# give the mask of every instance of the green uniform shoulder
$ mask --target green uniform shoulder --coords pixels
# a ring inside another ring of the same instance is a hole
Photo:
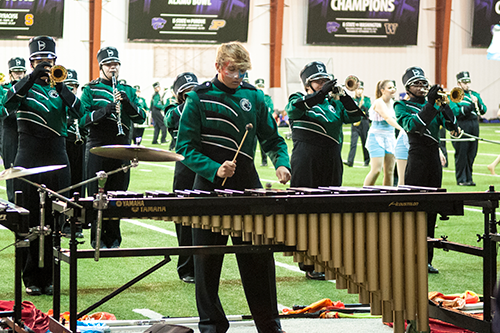
[[[241,84],[241,88],[244,89],[257,90],[257,88],[251,84],[246,82],[242,82]]]
[[[208,81],[207,81],[203,83],[194,87],[193,90],[193,91],[200,92],[204,92],[208,91],[212,89],[212,82]]]
[[[101,82],[100,79],[95,79],[91,81],[87,84],[90,85],[96,85],[100,83]]]

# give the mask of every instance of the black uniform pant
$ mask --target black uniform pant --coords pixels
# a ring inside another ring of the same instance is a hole
[[[144,133],[145,128],[143,127],[137,127],[133,126],[131,132],[131,143],[139,145],[142,141],[142,137]]]
[[[455,174],[457,183],[461,183],[472,182],[473,163],[477,154],[478,146],[478,140],[459,142],[454,141],[453,144],[455,151]],[[479,124],[477,119],[469,119],[465,120],[458,120],[458,126],[465,132],[475,136],[479,136]]]
[[[275,272],[274,258],[272,252],[262,254],[236,254],[237,261],[243,287],[249,307],[259,333],[274,333],[281,332],[281,327],[277,310]],[[223,333],[228,330],[229,324],[224,312],[218,293],[219,283],[224,255],[194,255],[195,267],[195,277],[196,299],[200,319],[199,328],[201,333]],[[193,235],[194,245],[227,245],[228,236],[202,229],[193,229]],[[232,237],[233,245],[245,244],[240,237]]]
[[[30,168],[53,165],[69,165],[68,158],[66,152],[64,137],[42,138],[32,136],[24,133],[19,133],[19,148],[14,164],[26,168]],[[21,256],[23,268],[23,280],[26,287],[34,286],[44,288],[52,284],[53,276],[52,257],[52,235],[47,235],[44,242],[44,266],[39,268],[39,237],[31,241],[28,248],[23,248]],[[35,227],[40,225],[41,217],[40,196],[38,188],[20,179],[15,179],[13,184],[15,191],[22,191],[22,206],[29,210],[29,227]],[[69,166],[61,169],[32,175],[24,178],[41,185],[45,185],[50,190],[57,191],[69,186],[70,173]],[[44,203],[45,212],[44,216],[46,225],[53,231],[55,226],[52,210],[51,200],[47,194]],[[66,196],[67,192],[61,194]]]
[[[343,167],[339,144],[334,144],[327,146],[318,146],[304,141],[294,140],[294,145],[291,158],[291,187],[309,187],[316,188],[320,186],[340,186],[342,183]]]
[[[360,138],[362,146],[364,162],[365,165],[368,165],[370,161],[369,153],[365,145],[370,122],[366,119],[362,119],[357,127],[352,123],[351,130],[351,135],[350,150],[348,155],[348,159],[347,161],[349,165],[353,165],[355,156],[356,154],[358,138]]]
[[[196,174],[182,163],[183,162],[176,161],[173,185],[173,190],[179,190],[192,189]],[[180,278],[190,276],[194,276],[194,262],[193,255],[179,255],[178,258],[177,271]],[[192,230],[191,226],[185,226],[176,222],[175,226],[179,246],[193,246],[192,235]]]
[[[98,156],[89,152],[91,147],[105,145],[101,143],[97,143],[90,140],[87,144],[86,157],[87,155],[87,168],[88,178],[94,178],[99,171],[103,171],[108,172],[113,171],[125,165],[130,164],[130,161],[120,160]],[[101,238],[101,242],[100,246],[109,248],[114,247],[119,247],[122,240],[120,228],[120,220],[107,220],[102,222]],[[118,190],[127,191],[130,179],[130,171],[124,172],[121,171],[107,176],[104,189],[108,191]],[[89,195],[94,196],[98,191],[98,180],[90,183],[87,186]],[[97,212],[95,212],[95,217],[91,229],[91,242],[95,247],[95,242],[97,222]]]
[[[72,139],[66,141],[66,149],[70,165],[71,175],[71,185],[77,184],[83,181],[85,173],[84,166],[85,143],[77,143]],[[81,186],[76,188],[71,191],[70,196],[73,196],[74,192],[78,192],[82,197],[85,196],[85,186]]]
[[[15,119],[13,123],[10,119],[6,119],[3,121],[2,146],[2,152],[3,164],[5,169],[11,168],[14,164],[18,148],[18,140],[17,125]],[[8,199],[10,202],[14,202],[14,195],[13,180],[9,178],[6,182],[6,190]]]
[[[415,144],[414,145],[410,138],[410,145],[405,176],[405,184],[409,185],[435,187],[437,188],[441,187],[442,181],[442,168],[439,155],[438,144],[430,146]],[[437,214],[435,213],[427,213],[427,236],[433,238],[434,236]],[[433,247],[432,243],[428,243],[428,263],[431,265],[433,257]]]
[[[152,112],[152,116],[154,124],[154,131],[152,143],[156,144],[161,131],[161,143],[165,143],[166,141],[167,130],[165,125],[164,122],[164,116],[161,110],[153,108]]]

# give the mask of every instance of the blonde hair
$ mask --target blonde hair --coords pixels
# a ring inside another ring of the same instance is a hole
[[[237,69],[241,71],[246,71],[251,69],[251,63],[249,53],[243,46],[240,42],[236,41],[232,41],[234,42],[224,43],[219,46],[216,57],[216,62],[220,67],[224,66],[226,62],[232,62]]]
[[[376,99],[382,97],[382,90],[386,87],[388,83],[392,83],[395,81],[386,79],[378,82],[376,87],[376,91],[375,96],[376,94]]]

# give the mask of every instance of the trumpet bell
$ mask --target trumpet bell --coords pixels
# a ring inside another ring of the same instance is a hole
[[[51,66],[50,74],[51,80],[56,83],[63,82],[67,77],[67,71],[65,67],[61,65],[56,65],[52,67]]]
[[[0,84],[3,84],[5,81],[5,74],[1,73],[0,74]]]
[[[347,90],[352,91],[358,89],[359,85],[359,79],[354,75],[350,75],[346,78],[345,82],[345,86]]]
[[[458,103],[462,101],[464,97],[464,93],[463,89],[459,87],[455,87],[449,92],[450,100],[455,103]]]

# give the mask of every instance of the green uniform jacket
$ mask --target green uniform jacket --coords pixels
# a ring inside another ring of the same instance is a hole
[[[422,143],[426,145],[433,145],[440,142],[439,132],[440,126],[444,126],[450,131],[455,129],[456,123],[456,119],[446,119],[442,112],[439,112],[436,105],[432,106],[428,103],[421,104],[414,102],[405,100],[403,101],[397,101],[394,105],[395,112],[398,124],[408,133],[420,134]]]
[[[269,113],[272,114],[273,114],[274,110],[274,105],[271,96],[270,96],[266,94],[264,96],[265,104]]]
[[[0,91],[0,117],[4,118],[9,115],[8,114],[7,110],[5,109],[4,105],[8,90],[12,87],[12,83],[10,82],[9,82],[2,85]]]
[[[182,109],[179,108],[179,104],[175,101],[171,101],[173,102],[167,106],[165,110],[164,124],[172,135],[175,141],[177,139],[179,123],[180,118],[182,113]]]
[[[149,107],[147,105],[146,100],[142,97],[138,97],[138,106],[143,109],[143,110],[147,112],[148,110],[149,112]]]
[[[78,118],[82,117],[80,101],[63,83],[59,93],[55,87],[50,87],[50,85],[38,79],[30,88],[30,75],[27,75],[8,90],[7,94],[4,100],[8,114],[15,112],[18,126],[18,131],[40,137],[62,136],[67,137],[67,116]]]
[[[150,109],[153,110],[157,109],[162,110],[166,107],[165,106],[162,101],[162,99],[159,93],[157,92],[156,91],[152,97]]]
[[[113,93],[113,89],[110,81],[99,79],[92,81],[84,87],[81,99],[84,115],[80,122],[84,126],[90,130],[90,137],[116,136],[118,132],[117,123],[117,112],[107,114],[105,108],[108,104],[114,101]],[[146,118],[146,114],[144,110],[138,106],[138,100],[134,88],[128,85],[117,83],[116,90],[125,92],[128,98],[129,102],[121,100],[121,120],[123,128],[126,133],[131,129],[132,123],[142,124]]]
[[[365,114],[368,114],[368,110],[370,109],[371,105],[371,100],[369,97],[365,96],[363,96],[363,104],[360,105],[361,97],[355,98],[354,99],[354,100],[356,103]]]
[[[361,115],[348,112],[340,101],[326,98],[320,103],[309,107],[307,103],[296,103],[305,100],[307,96],[300,92],[292,94],[289,98],[289,101],[285,109],[292,123],[292,129],[308,131],[310,133],[321,138],[326,138],[338,144],[341,144],[343,135],[341,126],[345,123],[353,123],[361,120]]]
[[[208,156],[203,153],[209,150],[219,149],[220,155],[234,156],[245,134],[246,124],[252,124],[253,128],[249,130],[238,157],[243,156],[253,161],[255,151],[254,136],[258,137],[262,148],[268,155],[276,168],[283,166],[290,168],[289,157],[285,141],[278,133],[276,123],[267,110],[265,105],[263,92],[249,84],[244,83],[234,90],[228,88],[232,93],[222,90],[212,82],[206,82],[188,93],[184,108],[180,120],[176,151],[185,157],[183,163],[193,171],[211,182],[215,181],[217,171],[223,162],[214,161],[218,156]]]
[[[462,101],[458,103],[450,102],[450,106],[458,120],[462,120],[473,119],[477,120],[477,116],[484,115],[487,111],[487,107],[483,102],[480,96],[477,92],[469,90],[470,91],[464,91],[464,97]],[[475,105],[472,101],[472,96],[474,96],[478,99],[478,103],[479,111]]]

